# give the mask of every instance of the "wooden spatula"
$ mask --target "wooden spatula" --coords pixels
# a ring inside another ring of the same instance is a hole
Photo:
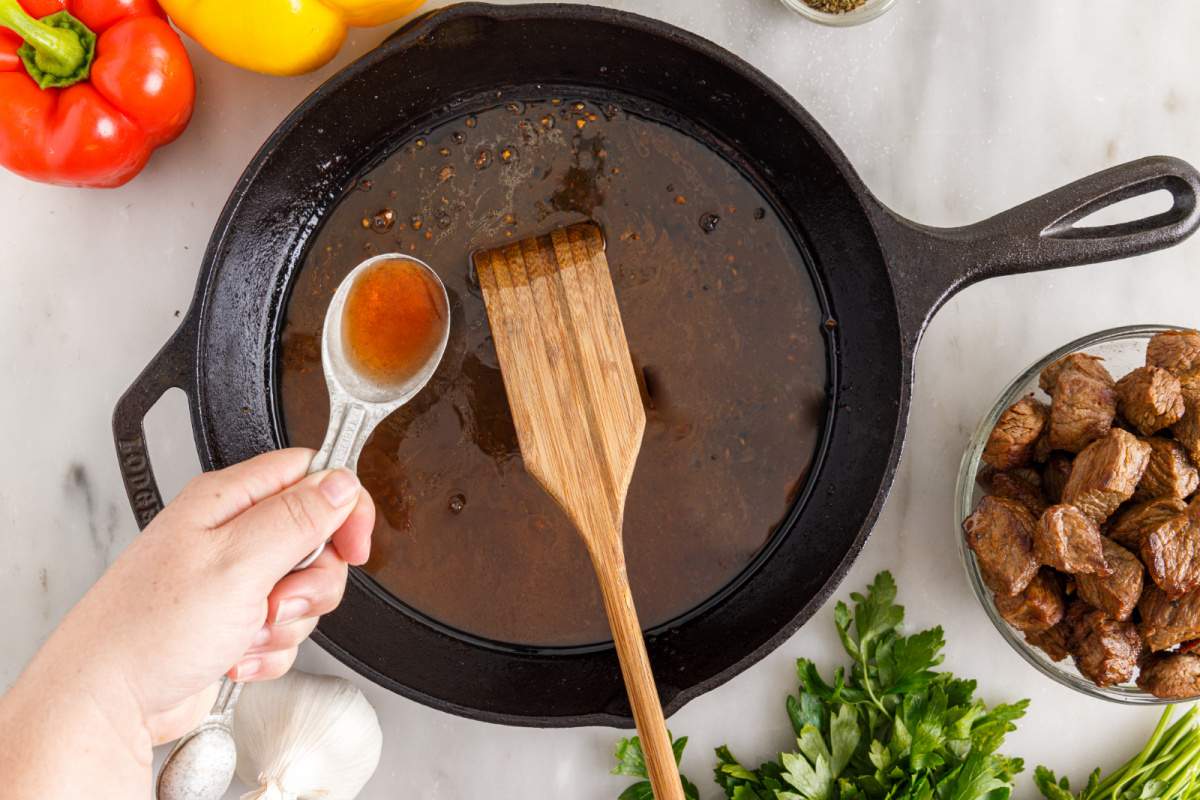
[[[586,542],[598,579],[656,800],[685,800],[628,581],[622,542],[622,521],[626,496],[645,427],[645,415],[604,250],[603,236],[594,224],[582,224],[478,254],[474,257],[525,467],[566,512]]]

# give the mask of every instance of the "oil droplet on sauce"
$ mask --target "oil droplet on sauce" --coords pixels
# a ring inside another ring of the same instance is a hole
[[[405,382],[424,366],[439,344],[448,314],[443,293],[423,267],[406,260],[397,259],[382,262],[367,269],[356,281],[347,298],[343,320],[343,343],[351,364],[362,374],[378,384],[392,385]]]

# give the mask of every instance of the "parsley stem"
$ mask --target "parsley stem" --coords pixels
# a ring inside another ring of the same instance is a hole
[[[1178,758],[1157,778],[1165,782],[1176,777],[1178,774],[1194,767],[1197,756],[1200,756],[1200,739],[1193,743],[1189,744]],[[1169,793],[1162,796],[1171,797]]]
[[[1116,771],[1096,789],[1095,796],[1104,796],[1107,792],[1113,800],[1117,800],[1121,790],[1128,781],[1141,773],[1141,767],[1155,751],[1162,740],[1173,711],[1172,706],[1168,706],[1160,718],[1153,733],[1141,751],[1132,759]],[[1181,727],[1177,726],[1171,732],[1182,731]],[[1111,789],[1106,785],[1112,781]]]
[[[1193,728],[1192,723],[1200,709],[1193,707],[1173,726],[1166,736],[1164,742],[1160,747],[1160,752],[1169,752],[1174,749],[1180,739],[1186,736],[1194,736],[1195,732]],[[1168,706],[1168,713],[1173,707]]]
[[[890,716],[888,711],[875,693],[870,675],[869,659],[868,654],[868,643],[873,643],[873,637],[865,637],[860,641],[859,652],[859,659],[863,669],[862,682],[864,687],[872,703],[884,714],[885,720]]]
[[[1161,796],[1165,798],[1172,798],[1177,796],[1177,792],[1194,781],[1198,767],[1196,753],[1200,753],[1200,742],[1190,748],[1194,751],[1189,759],[1185,770],[1169,786],[1162,794]]]

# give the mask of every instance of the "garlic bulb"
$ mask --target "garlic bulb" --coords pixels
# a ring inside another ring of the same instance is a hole
[[[248,786],[258,787],[243,796],[242,800],[353,800],[374,773],[380,759],[382,736],[376,713],[363,694],[348,681],[332,676],[314,675],[293,670],[278,680],[245,685],[236,710],[233,727],[237,750],[237,777]]]

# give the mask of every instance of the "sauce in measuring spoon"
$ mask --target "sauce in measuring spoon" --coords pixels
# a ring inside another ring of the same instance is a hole
[[[411,378],[427,361],[431,353],[437,348],[448,312],[442,292],[425,270],[405,259],[384,260],[364,271],[350,290],[344,310],[342,332],[344,347],[351,365],[361,374],[382,385],[400,384]]]

